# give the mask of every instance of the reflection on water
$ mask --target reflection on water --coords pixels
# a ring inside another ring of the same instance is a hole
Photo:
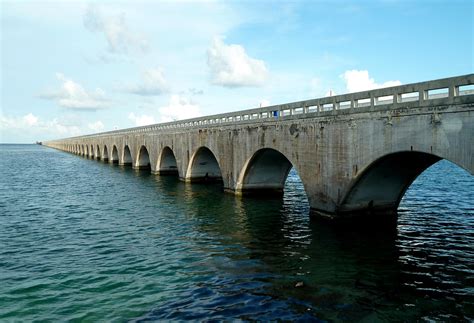
[[[410,188],[402,202],[397,219],[360,225],[335,226],[309,217],[309,208],[303,188],[296,173],[292,172],[287,182],[283,199],[267,200],[234,197],[223,193],[220,186],[182,183],[173,177],[151,175],[146,172],[101,163],[39,147],[29,146],[1,146],[0,167],[7,172],[1,181],[0,230],[0,269],[0,319],[37,320],[75,319],[102,320],[216,319],[231,318],[269,320],[468,320],[474,318],[474,231],[473,202],[474,180],[470,175],[444,160],[425,172]],[[19,167],[29,160],[30,169]]]

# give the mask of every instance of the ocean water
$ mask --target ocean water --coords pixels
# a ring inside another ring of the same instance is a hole
[[[332,225],[310,217],[305,193],[297,174],[292,171],[287,181],[283,199],[271,200],[240,198],[224,193],[218,185],[186,184],[172,177],[158,176],[34,145],[0,145],[0,321],[62,321],[66,320],[105,321],[208,320],[234,319],[316,321],[360,320],[409,321],[473,321],[474,315],[474,176],[446,161],[439,162],[424,172],[413,184],[404,197],[396,220],[357,226]]]

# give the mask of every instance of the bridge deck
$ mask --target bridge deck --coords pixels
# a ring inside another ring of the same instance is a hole
[[[474,93],[474,73],[466,75],[404,85],[321,98],[251,109],[200,117],[177,121],[123,129],[76,137],[72,138],[85,138],[89,136],[112,135],[121,135],[142,132],[171,131],[169,130],[202,127],[210,127],[222,125],[249,123],[264,121],[286,120],[292,118],[311,118],[350,113],[356,113],[404,108],[449,104],[459,104],[472,102],[472,97]]]

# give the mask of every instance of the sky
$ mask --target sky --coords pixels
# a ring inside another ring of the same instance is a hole
[[[474,73],[474,1],[363,1],[100,1],[0,1],[1,8],[0,50],[1,72],[0,143],[28,143],[233,111],[351,92]]]

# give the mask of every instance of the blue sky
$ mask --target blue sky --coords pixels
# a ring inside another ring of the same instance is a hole
[[[181,1],[167,2],[137,1],[106,2],[1,1],[1,84],[0,142],[29,142],[59,138],[256,107],[324,96],[331,90],[337,94],[399,84],[403,84],[472,73],[474,69],[474,3],[470,1],[385,1],[229,1]]]

